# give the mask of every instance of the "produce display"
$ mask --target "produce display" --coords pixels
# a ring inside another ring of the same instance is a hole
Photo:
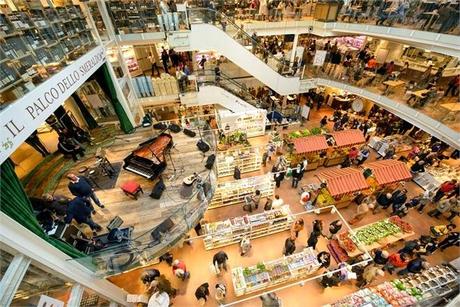
[[[356,231],[354,236],[351,236],[352,241],[356,244],[361,243],[365,245],[370,245],[388,236],[397,234],[402,231],[399,227],[388,220],[383,220],[375,223],[371,224]]]
[[[349,257],[345,250],[342,248],[337,240],[330,240],[327,246],[330,253],[337,263],[346,262],[349,258]],[[355,248],[355,245],[351,242],[353,244],[353,248]]]
[[[357,256],[350,254],[355,253],[358,247],[362,252],[366,248],[367,250],[377,248],[377,245],[385,245],[403,238],[411,235],[413,231],[412,226],[408,223],[397,217],[392,217],[367,225],[358,228],[354,230],[354,235],[346,231],[339,234],[338,239],[339,245],[347,252],[349,256]]]
[[[227,220],[204,224],[203,229],[206,236],[204,239],[205,249],[207,250],[233,244],[239,243],[243,236],[247,235],[251,238],[259,237],[290,229],[291,224],[294,219],[290,210],[289,205],[285,205],[280,208],[262,212],[262,213],[232,218]]]
[[[385,307],[390,307],[391,305],[387,303],[387,301],[376,293],[375,293],[368,288],[365,288],[345,297],[340,300],[336,302],[331,304],[325,305],[325,307],[359,307],[364,306]]]
[[[293,281],[297,279],[313,273],[318,269],[320,265],[317,259],[316,251],[309,247],[302,252],[278,259],[272,261],[259,263],[257,265],[244,268],[239,267],[232,269],[232,278],[236,296],[239,296],[290,281]]]
[[[328,188],[321,188],[316,200],[316,204],[319,208],[329,206],[335,204],[335,200],[331,195],[327,189]]]
[[[389,220],[390,222],[396,225],[405,233],[409,233],[413,231],[413,229],[411,225],[407,222],[403,221],[399,216],[393,216],[389,218]]]
[[[382,297],[394,307],[406,307],[415,306],[418,300],[413,296],[411,296],[408,292],[399,290],[394,284],[387,282],[379,285],[374,288],[378,294]]]

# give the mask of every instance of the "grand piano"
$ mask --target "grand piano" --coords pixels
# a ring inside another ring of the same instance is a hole
[[[169,150],[172,146],[173,143],[171,134],[162,133],[142,143],[128,156],[124,160],[123,168],[127,170],[152,180],[160,175],[166,167],[165,151]]]

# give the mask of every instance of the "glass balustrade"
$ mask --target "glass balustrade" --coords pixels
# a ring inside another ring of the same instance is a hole
[[[146,265],[155,261],[183,239],[186,233],[196,225],[203,216],[213,195],[216,184],[216,178],[213,170],[200,174],[201,180],[192,186],[189,196],[185,199],[180,196],[183,188],[182,180],[176,180],[170,181],[165,178],[166,192],[178,202],[169,215],[164,217],[162,222],[157,225],[152,225],[151,229],[130,238],[121,238],[119,243],[112,247],[90,252],[87,256],[71,260],[81,264],[100,276],[107,276],[123,272],[127,270]],[[211,148],[210,152],[214,152],[216,147],[216,139],[214,133],[204,119],[196,118],[188,121],[189,129],[195,131]],[[160,205],[162,200],[151,200],[158,201]]]

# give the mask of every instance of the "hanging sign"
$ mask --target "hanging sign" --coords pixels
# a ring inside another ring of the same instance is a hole
[[[15,150],[20,146],[35,129],[39,126],[97,70],[106,60],[105,50],[102,46],[98,46],[56,74],[22,97],[6,107],[0,114],[0,163],[3,163],[11,154]]]

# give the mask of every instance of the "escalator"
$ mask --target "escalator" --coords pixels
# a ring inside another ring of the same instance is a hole
[[[231,61],[237,64],[243,69],[279,94],[284,95],[295,94],[299,93],[300,85],[300,78],[297,76],[292,76],[295,72],[288,62],[267,52],[261,45],[240,27],[229,18],[225,14],[207,9],[192,9],[188,11],[191,24],[190,41],[190,46],[191,50],[214,50],[223,55]]]

